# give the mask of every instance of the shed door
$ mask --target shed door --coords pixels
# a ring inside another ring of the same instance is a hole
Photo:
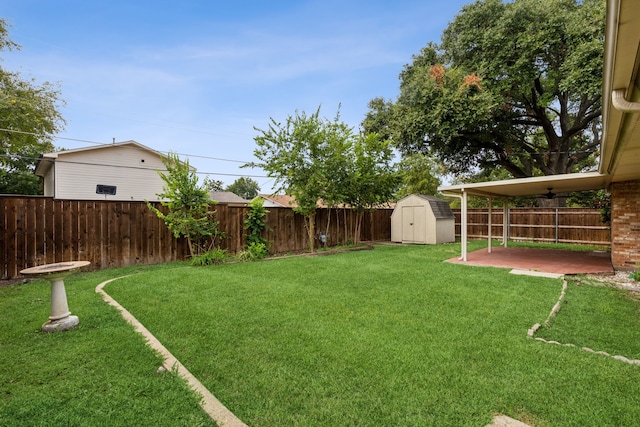
[[[402,206],[402,219],[403,223],[402,230],[402,241],[409,243],[426,243],[426,206]]]

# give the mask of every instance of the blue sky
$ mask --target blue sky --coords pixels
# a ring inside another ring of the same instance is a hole
[[[367,103],[376,96],[394,100],[398,93],[398,75],[404,65],[430,41],[438,42],[443,30],[468,0],[320,1],[183,1],[0,0],[0,16],[10,23],[9,36],[23,47],[20,51],[0,53],[3,67],[40,82],[58,82],[66,105],[61,111],[68,124],[55,145],[71,149],[93,145],[73,139],[105,143],[134,140],[160,152],[174,151],[187,156],[202,178],[206,175],[230,185],[238,176],[252,176],[269,193],[272,184],[263,171],[238,168],[244,162],[253,161],[255,127],[265,128],[270,117],[280,121],[297,111],[313,112],[322,105],[321,115],[333,119],[341,103],[341,119],[356,129],[367,111]]]

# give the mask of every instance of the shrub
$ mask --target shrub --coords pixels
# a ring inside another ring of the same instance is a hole
[[[228,258],[228,254],[226,250],[218,248],[207,251],[200,255],[193,257],[189,265],[196,266],[200,266],[215,265],[224,263]]]
[[[261,235],[261,234],[267,227],[265,218],[268,211],[263,207],[264,199],[258,197],[249,203],[250,210],[247,214],[247,218],[245,221],[245,229],[248,230],[247,239],[249,247],[253,244],[263,244],[266,248],[267,242]]]
[[[249,243],[247,250],[240,253],[239,258],[243,261],[253,261],[265,258],[269,255],[268,248],[265,243]]]

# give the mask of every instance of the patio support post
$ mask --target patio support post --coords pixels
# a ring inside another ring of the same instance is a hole
[[[505,198],[503,202],[503,239],[502,237],[503,243],[503,247],[507,249],[508,233],[508,222],[509,224],[508,217],[509,212],[508,209],[508,199]]]
[[[461,237],[462,257],[462,261],[466,262],[467,260],[467,199],[467,192],[463,188],[462,193],[461,221]]]
[[[488,253],[492,253],[492,197],[489,197],[488,200],[489,203],[488,208]]]

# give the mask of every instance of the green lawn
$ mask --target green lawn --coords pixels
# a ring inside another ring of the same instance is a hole
[[[251,426],[484,426],[499,412],[538,426],[640,426],[640,368],[574,348],[546,344],[527,337],[529,327],[546,319],[561,290],[561,280],[508,275],[508,270],[455,265],[441,262],[459,254],[459,244],[431,246],[378,246],[375,250],[352,252],[329,256],[287,258],[263,262],[187,268],[184,264],[141,269],[138,274],[110,283],[104,289],[130,311],[232,411]],[[79,330],[48,336],[37,331],[48,315],[48,290],[44,281],[0,290],[0,312],[6,328],[0,329],[0,394],[0,425],[127,425],[191,425],[206,424],[207,419],[195,405],[195,399],[174,376],[154,374],[160,361],[92,289],[105,278],[123,274],[121,270],[80,275],[67,281],[70,309],[81,318]],[[636,327],[640,319],[636,303],[610,290],[583,285],[570,287],[565,305],[549,329],[540,330],[539,335],[634,358],[638,350]],[[589,315],[580,314],[580,326],[566,325],[563,317],[576,317],[567,307],[590,305],[595,301],[609,308],[597,310],[598,331],[589,332]],[[103,403],[98,395],[106,388],[114,401]],[[53,369],[38,361],[62,358]],[[73,347],[78,355],[64,356],[63,347]],[[582,291],[605,290],[582,299]],[[57,417],[58,423],[45,422],[44,414]],[[6,423],[20,414],[23,424]],[[610,338],[607,330],[627,330]],[[593,335],[596,343],[579,342]],[[470,251],[485,243],[471,242]],[[625,313],[609,317],[600,312]]]
[[[80,325],[74,330],[51,334],[41,332],[40,328],[50,314],[50,284],[44,280],[0,289],[0,426],[215,426],[199,406],[197,398],[187,387],[183,381],[169,373],[156,374],[162,360],[144,344],[144,340],[126,323],[115,309],[107,305],[94,290],[97,284],[113,276],[114,270],[73,276],[65,280],[69,304],[72,313],[80,317]],[[133,269],[120,269],[117,273],[135,272]]]
[[[610,287],[588,285],[589,281],[578,278],[568,278],[568,289],[560,311],[557,316],[552,319],[550,328],[540,330],[538,336],[563,343],[572,343],[581,347],[587,347],[597,351],[604,351],[612,355],[620,355],[631,359],[640,360],[640,296],[630,292]]]

